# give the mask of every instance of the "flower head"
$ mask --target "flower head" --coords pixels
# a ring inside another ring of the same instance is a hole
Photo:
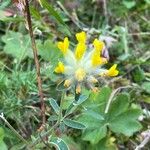
[[[60,62],[59,62],[54,71],[59,74],[64,74],[65,77],[64,86],[68,88],[75,84],[76,88],[76,93],[80,93],[82,89],[82,85],[85,84],[89,86],[92,90],[96,92],[97,90],[98,89],[94,86],[95,82],[96,84],[100,78],[107,77],[112,77],[118,75],[119,71],[116,69],[117,65],[115,64],[109,69],[108,70],[102,67],[106,62],[107,64],[107,59],[103,57],[102,56],[102,52],[105,47],[105,45],[103,41],[98,41],[100,40],[96,39],[93,41],[93,49],[88,48],[88,46],[86,43],[86,33],[82,31],[82,32],[76,34],[76,38],[78,42],[74,52],[69,49],[69,42],[68,38],[65,38],[63,42],[58,42],[58,47],[62,52],[64,55],[64,63]]]

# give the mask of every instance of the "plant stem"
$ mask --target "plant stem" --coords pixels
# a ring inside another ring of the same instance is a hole
[[[108,112],[112,101],[117,92],[121,90],[121,89],[130,88],[132,87],[130,86],[122,86],[124,87],[120,87],[113,91],[110,96],[107,104],[104,112],[105,112],[106,115]]]
[[[62,118],[62,112],[63,102],[65,94],[64,90],[62,93],[62,96],[60,102],[60,109],[58,119],[56,123],[48,130],[35,140],[33,144],[32,142],[32,145],[29,147],[32,148],[42,140],[40,139],[42,139],[51,134],[51,133],[61,122],[64,118]]]
[[[51,134],[52,131],[59,125],[58,122],[58,120],[51,128],[38,137],[29,147],[32,148],[41,141],[41,139],[45,138],[46,137]]]
[[[29,33],[30,35],[32,46],[34,57],[34,59],[36,67],[36,71],[37,77],[38,87],[39,93],[41,104],[41,110],[42,122],[44,125],[46,121],[45,112],[45,108],[44,97],[42,89],[42,82],[40,72],[40,66],[38,58],[37,49],[34,36],[33,34],[32,25],[30,12],[28,0],[25,0],[25,5],[26,15]]]
[[[28,142],[15,130],[9,123],[5,118],[2,113],[0,116],[0,117],[6,124],[13,132],[18,138],[26,144],[28,145]]]

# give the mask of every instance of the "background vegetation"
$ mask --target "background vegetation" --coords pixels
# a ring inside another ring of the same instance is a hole
[[[0,3],[0,111],[1,115],[0,126],[0,150],[8,150],[6,149],[14,150],[31,149],[40,150],[50,149],[71,150],[127,150],[140,149],[141,143],[147,139],[147,143],[143,146],[143,150],[150,150],[150,144],[148,141],[150,137],[150,52],[149,48],[150,26],[149,18],[150,0],[75,0],[58,0],[60,1],[48,0],[30,1],[30,8],[32,20],[33,30],[35,36],[41,68],[41,74],[43,85],[44,100],[46,105],[46,125],[42,127],[41,116],[40,103],[36,78],[36,71],[32,51],[31,43],[25,20],[26,17],[21,10],[17,8],[17,1],[5,0],[1,0]],[[85,89],[83,93],[76,99],[73,91],[66,92],[63,88],[58,86],[58,81],[59,77],[54,73],[54,69],[58,61],[62,56],[55,43],[67,36],[72,42],[72,47],[76,43],[74,34],[82,30],[86,31],[91,41],[95,37],[104,37],[109,41],[115,41],[109,50],[110,62],[106,67],[108,67],[117,62],[120,73],[118,77],[106,81],[106,83],[100,86],[100,91],[96,94]],[[109,109],[105,114],[105,108],[111,98],[112,102]],[[42,138],[46,132],[48,136]]]

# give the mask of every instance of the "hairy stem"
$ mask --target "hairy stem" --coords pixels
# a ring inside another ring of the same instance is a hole
[[[34,59],[36,67],[37,78],[38,86],[39,93],[41,104],[41,110],[42,122],[44,125],[46,121],[45,114],[45,108],[44,97],[42,89],[42,82],[40,72],[40,66],[38,58],[37,49],[34,36],[33,34],[32,25],[31,17],[30,12],[28,0],[25,0],[25,4],[26,16],[28,26],[28,30],[30,35],[32,46],[34,57]]]

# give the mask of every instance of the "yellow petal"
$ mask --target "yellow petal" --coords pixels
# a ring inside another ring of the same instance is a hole
[[[58,42],[57,47],[58,45],[58,47],[62,52],[64,55],[66,54],[69,47],[69,41],[67,37],[63,39],[65,40],[62,42]]]
[[[119,72],[116,68],[117,66],[117,64],[114,64],[108,71],[106,74],[108,76],[117,76]]]
[[[100,41],[97,39],[95,39],[93,43],[94,47],[97,52],[101,52],[104,47],[104,42]]]
[[[83,30],[82,32],[76,34],[76,39],[77,37],[78,42],[85,43],[86,41],[86,34]]]
[[[83,81],[84,77],[85,79],[86,73],[83,69],[80,68],[76,70],[78,71],[75,72],[75,76],[76,80],[80,82],[81,81]]]
[[[102,57],[101,58],[99,53],[95,51],[92,56],[91,61],[92,61],[92,65],[96,67],[97,66],[107,63],[107,59]]]
[[[63,63],[61,62],[60,61],[54,71],[57,73],[64,73],[65,68]]]
[[[75,51],[75,56],[77,60],[80,60],[84,54],[86,49],[86,45],[83,43],[78,43]]]

